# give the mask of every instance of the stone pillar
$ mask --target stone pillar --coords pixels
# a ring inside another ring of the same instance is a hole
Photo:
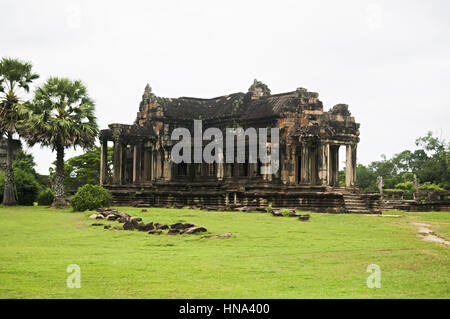
[[[334,172],[334,186],[339,186],[339,151],[340,145],[338,145],[335,150],[335,155]]]
[[[416,202],[419,198],[419,190],[418,186],[419,182],[416,174],[413,175],[414,179],[414,200],[416,200]]]
[[[153,147],[150,155],[151,157],[151,178],[154,182],[156,180],[157,176],[157,168],[156,170],[157,164],[157,160],[155,147],[154,149]]]
[[[120,161],[121,165],[120,166],[120,174],[119,184],[123,185],[126,179],[127,169],[127,145],[122,144],[121,146]]]
[[[329,186],[333,186],[333,165],[332,160],[333,162],[333,157],[332,152],[333,150],[330,144],[329,143],[327,148],[328,152],[328,156],[327,171],[327,185]]]
[[[163,175],[165,181],[170,181],[172,178],[172,166],[171,153],[167,150],[166,149],[163,153],[164,158],[163,173],[164,177]]]
[[[217,169],[216,176],[219,181],[223,180],[225,174],[224,161],[225,161],[224,157],[224,153],[222,148],[220,146],[218,149],[218,159],[217,157],[218,163],[216,163],[217,167]],[[228,194],[227,197],[228,199]]]
[[[353,145],[346,145],[346,187],[352,187],[355,185],[354,182],[354,162],[353,158],[354,156]]]
[[[122,157],[122,146],[119,139],[118,138],[114,140],[113,163],[113,184],[120,184],[121,180],[121,169],[122,165],[121,161]]]
[[[356,186],[356,181],[357,163],[357,144],[356,144],[352,146],[352,164],[353,182],[353,186]]]
[[[309,184],[310,182],[310,162],[309,149],[307,145],[303,143],[302,148],[302,160],[301,179],[301,183],[304,184]]]
[[[150,181],[152,176],[151,173],[152,166],[150,152],[147,148],[146,150],[145,148],[144,153],[143,159],[144,163],[143,167],[144,169],[143,178],[141,178],[145,181]]]
[[[284,184],[291,183],[291,178],[292,174],[295,174],[295,168],[293,171],[291,164],[291,157],[289,153],[289,151],[286,146],[285,150],[280,150],[279,155],[279,170],[278,172],[282,183]]]
[[[328,144],[323,144],[320,146],[319,161],[319,178],[321,185],[327,185],[329,180],[328,174],[329,168],[329,161],[330,155],[329,157],[330,149],[330,145]]]
[[[107,163],[107,155],[108,151],[107,144],[108,141],[105,139],[100,141],[101,145],[100,156],[100,185],[102,185],[106,184]]]
[[[140,182],[141,180],[141,160],[142,156],[141,154],[142,150],[142,146],[140,142],[139,142],[134,146],[133,155],[133,183],[135,184]]]
[[[157,163],[156,172],[157,173],[156,176],[157,179],[161,179],[163,174],[163,166],[162,161],[163,163],[163,157],[161,153],[161,150],[158,150],[156,154]]]

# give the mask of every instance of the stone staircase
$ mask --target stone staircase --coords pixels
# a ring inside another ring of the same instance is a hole
[[[343,192],[343,194],[345,209],[347,213],[362,214],[369,214],[374,213],[368,208],[368,204],[365,199],[361,197],[358,193]]]

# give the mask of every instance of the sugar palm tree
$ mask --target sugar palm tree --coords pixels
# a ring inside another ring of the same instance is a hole
[[[43,146],[51,147],[53,151],[56,151],[56,158],[55,195],[53,207],[62,207],[66,206],[66,202],[64,188],[64,153],[67,148],[80,146],[84,149],[88,149],[94,146],[95,139],[98,134],[98,128],[94,114],[95,108],[94,103],[87,93],[86,87],[79,81],[72,81],[66,78],[61,78],[53,77],[35,91],[34,99],[26,106],[26,118],[23,122],[24,131],[28,132],[24,136],[30,146],[40,143]]]
[[[16,200],[14,188],[14,173],[12,165],[14,146],[13,135],[17,132],[17,128],[20,118],[20,112],[23,107],[23,101],[20,95],[25,92],[29,93],[29,84],[40,76],[32,72],[32,64],[15,59],[9,58],[3,58],[0,62],[0,136],[6,136],[7,142],[7,159],[5,173],[3,201],[3,205],[16,205]]]

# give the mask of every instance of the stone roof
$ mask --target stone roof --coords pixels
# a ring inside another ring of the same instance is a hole
[[[183,97],[174,99],[166,98],[157,98],[158,104],[162,106],[165,117],[173,118],[192,119],[208,119],[232,116],[233,115],[239,112],[242,106],[246,95],[243,93],[237,93],[210,99]]]
[[[200,119],[207,120],[233,117],[241,119],[255,119],[276,116],[286,112],[301,112],[305,109],[319,110],[323,110],[322,102],[318,98],[318,93],[312,92],[308,92],[306,89],[300,88],[295,91],[274,95],[270,95],[270,91],[266,85],[256,80],[247,93],[240,92],[209,99],[196,98],[190,97],[170,98],[158,97],[153,94],[149,85],[146,86],[137,120],[148,118],[147,113],[154,113],[158,116],[166,118],[189,120]]]

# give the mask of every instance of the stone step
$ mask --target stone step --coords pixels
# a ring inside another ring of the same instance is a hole
[[[355,200],[364,201],[364,199],[361,199],[359,196],[351,197],[344,196],[344,199],[347,200]]]
[[[353,211],[348,210],[347,213],[354,214],[371,214],[373,213],[369,211],[355,210],[354,211],[352,210]]]
[[[364,204],[367,203],[363,200],[358,200],[354,199],[348,200],[349,199],[344,199],[344,202],[349,203],[360,203]]]
[[[360,203],[365,204],[365,201],[364,200],[350,199],[352,200],[345,199],[344,201],[347,203]]]
[[[365,200],[361,198],[359,194],[348,193],[348,194],[344,193],[343,196],[345,208],[348,213],[363,214],[369,214],[372,212],[368,208],[367,204]]]

